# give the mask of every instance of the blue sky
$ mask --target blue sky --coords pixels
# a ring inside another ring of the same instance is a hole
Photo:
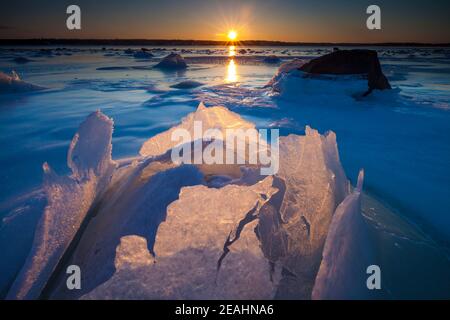
[[[321,0],[317,1],[295,0],[162,0],[99,0],[95,1],[79,0],[15,0],[7,2],[2,0],[0,11],[0,38],[29,38],[52,37],[75,38],[135,38],[158,39],[194,39],[223,40],[227,31],[232,28],[238,31],[240,39],[322,42],[403,42],[407,41],[422,42],[450,42],[450,23],[448,17],[450,10],[450,0],[414,0],[378,1],[356,0]],[[382,17],[382,31],[369,31],[366,27],[365,22],[367,17],[365,10],[369,4],[376,4],[381,7]],[[65,21],[67,17],[66,7],[72,3],[80,6],[82,14],[82,31],[70,31],[66,29]]]

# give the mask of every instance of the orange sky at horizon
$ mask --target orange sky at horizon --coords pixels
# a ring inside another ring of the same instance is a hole
[[[189,0],[181,1],[169,0],[159,1],[129,0],[126,5],[120,0],[96,1],[78,0],[82,15],[82,29],[75,31],[68,30],[65,26],[67,2],[45,0],[36,1],[26,0],[16,0],[0,11],[0,38],[69,38],[92,39],[166,39],[213,40],[228,41],[228,32],[232,29],[237,32],[239,40],[259,40],[301,42],[450,42],[450,23],[447,14],[450,9],[450,1],[438,0],[432,2],[423,0],[378,1],[382,11],[382,30],[368,30],[366,26],[367,15],[365,11],[369,3],[365,0],[345,1],[322,0],[321,2],[304,0],[246,0],[242,1],[232,0],[223,1],[217,0]]]

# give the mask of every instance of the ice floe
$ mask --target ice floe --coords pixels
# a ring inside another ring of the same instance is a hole
[[[0,72],[0,93],[18,93],[34,91],[41,90],[45,88],[39,86],[28,83],[20,79],[19,75],[14,71],[10,75]]]
[[[185,61],[181,55],[175,53],[171,53],[165,57],[156,65],[153,67],[165,70],[175,70],[186,69],[187,65]]]

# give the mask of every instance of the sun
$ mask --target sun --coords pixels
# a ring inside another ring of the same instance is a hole
[[[231,30],[227,33],[229,34],[227,35],[229,40],[233,41],[237,39],[237,32],[233,30]]]

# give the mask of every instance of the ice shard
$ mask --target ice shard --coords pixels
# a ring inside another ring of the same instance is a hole
[[[44,188],[47,198],[47,204],[43,214],[37,226],[31,251],[25,263],[10,290],[7,297],[11,299],[33,299],[38,298],[59,261],[78,230],[89,209],[97,197],[104,189],[110,178],[115,167],[115,163],[111,160],[111,138],[113,127],[113,121],[99,111],[91,114],[80,126],[78,132],[73,139],[68,154],[68,165],[72,172],[71,176],[59,176],[54,173],[48,164],[44,163]]]
[[[278,208],[272,210],[278,211],[280,221],[277,231],[285,240],[275,249],[271,250],[272,254],[276,253],[272,259],[277,259],[281,261],[285,272],[278,291],[278,298],[298,298],[309,299],[316,274],[320,264],[322,250],[333,214],[338,205],[348,193],[349,184],[339,161],[335,134],[331,132],[321,136],[316,130],[306,127],[305,136],[290,135],[280,138],[280,169],[277,176],[283,181],[285,188],[283,199]]]
[[[139,153],[143,156],[154,156],[163,154],[177,145],[177,141],[172,141],[172,133],[179,129],[184,129],[188,131],[193,138],[194,136],[194,122],[201,122],[203,130],[212,129],[219,129],[224,134],[226,129],[254,129],[255,127],[253,123],[244,120],[236,113],[230,111],[224,106],[205,107],[203,103],[200,103],[196,111],[186,116],[179,125],[173,127],[147,140],[142,146]]]
[[[362,169],[359,174],[357,186],[351,194],[346,197],[336,210],[331,223],[323,251],[323,256],[319,271],[316,278],[314,288],[312,294],[312,299],[363,299],[373,298],[376,293],[368,289],[366,282],[369,275],[366,272],[367,268],[374,263],[375,259],[374,252],[374,245],[371,241],[367,226],[364,218],[361,212],[361,197],[364,175]]]

